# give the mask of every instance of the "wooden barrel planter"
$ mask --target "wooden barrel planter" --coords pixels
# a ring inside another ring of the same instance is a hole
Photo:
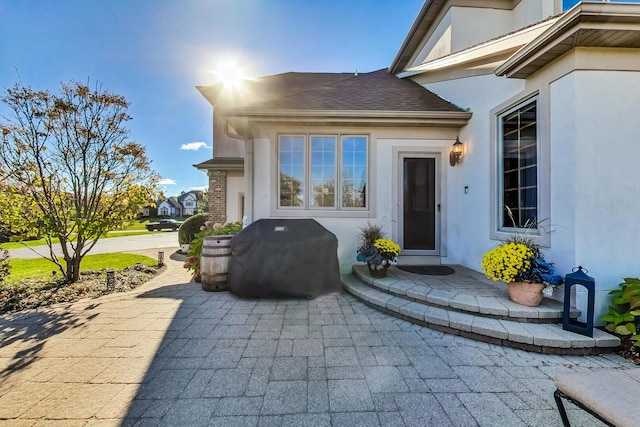
[[[206,291],[224,291],[228,289],[228,265],[231,254],[230,243],[232,235],[212,235],[204,238],[201,255],[200,268],[202,289]]]

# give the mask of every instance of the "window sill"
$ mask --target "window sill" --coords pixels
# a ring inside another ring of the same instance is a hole
[[[528,233],[523,229],[517,229],[512,231],[502,230],[493,231],[490,236],[491,240],[503,242],[507,240],[515,235],[522,235],[526,234],[533,239],[534,243],[542,247],[549,248],[550,246],[550,239],[549,232],[541,228],[538,233],[534,234],[532,233]]]

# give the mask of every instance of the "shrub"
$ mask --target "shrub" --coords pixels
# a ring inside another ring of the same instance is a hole
[[[204,242],[204,238],[210,235],[227,235],[236,234],[242,230],[242,223],[240,222],[227,223],[223,225],[217,223],[214,224],[207,220],[200,228],[200,230],[191,242],[187,259],[183,267],[194,271],[194,275],[196,278],[196,282],[200,272],[200,258],[202,251],[202,247]]]
[[[635,317],[640,315],[640,278],[625,278],[619,289],[612,290],[609,294],[613,295],[612,304],[609,308],[609,313],[600,319],[607,323],[605,328],[620,335],[628,336],[635,341],[635,346],[640,346],[640,331],[636,331]]]
[[[196,234],[200,232],[200,229],[204,224],[208,217],[208,213],[201,213],[192,216],[186,219],[180,227],[178,233],[179,244],[190,244],[194,239]]]

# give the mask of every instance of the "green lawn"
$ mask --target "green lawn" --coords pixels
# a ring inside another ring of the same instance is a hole
[[[137,263],[141,263],[148,266],[153,266],[157,265],[157,260],[152,258],[140,255],[117,253],[89,255],[84,257],[81,266],[81,271],[92,270],[99,270],[105,268],[112,268],[116,270],[121,270]],[[7,282],[13,282],[26,279],[45,279],[52,276],[52,271],[57,271],[57,277],[61,277],[57,266],[50,261],[43,258],[26,259],[26,258],[10,259],[11,267],[11,273]]]

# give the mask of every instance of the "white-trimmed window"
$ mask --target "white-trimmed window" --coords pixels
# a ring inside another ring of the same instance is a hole
[[[538,106],[536,97],[528,100],[506,111],[498,116],[498,125],[499,145],[498,150],[499,172],[498,176],[499,188],[499,219],[498,228],[504,230],[529,226],[535,228],[539,219],[539,185],[538,181],[539,155]],[[510,210],[513,220],[509,214]]]
[[[278,207],[285,209],[338,210],[362,210],[367,208],[367,198],[368,160],[367,155],[368,137],[361,135],[325,135],[304,134],[300,135],[280,135],[278,139],[278,152],[279,164]]]

